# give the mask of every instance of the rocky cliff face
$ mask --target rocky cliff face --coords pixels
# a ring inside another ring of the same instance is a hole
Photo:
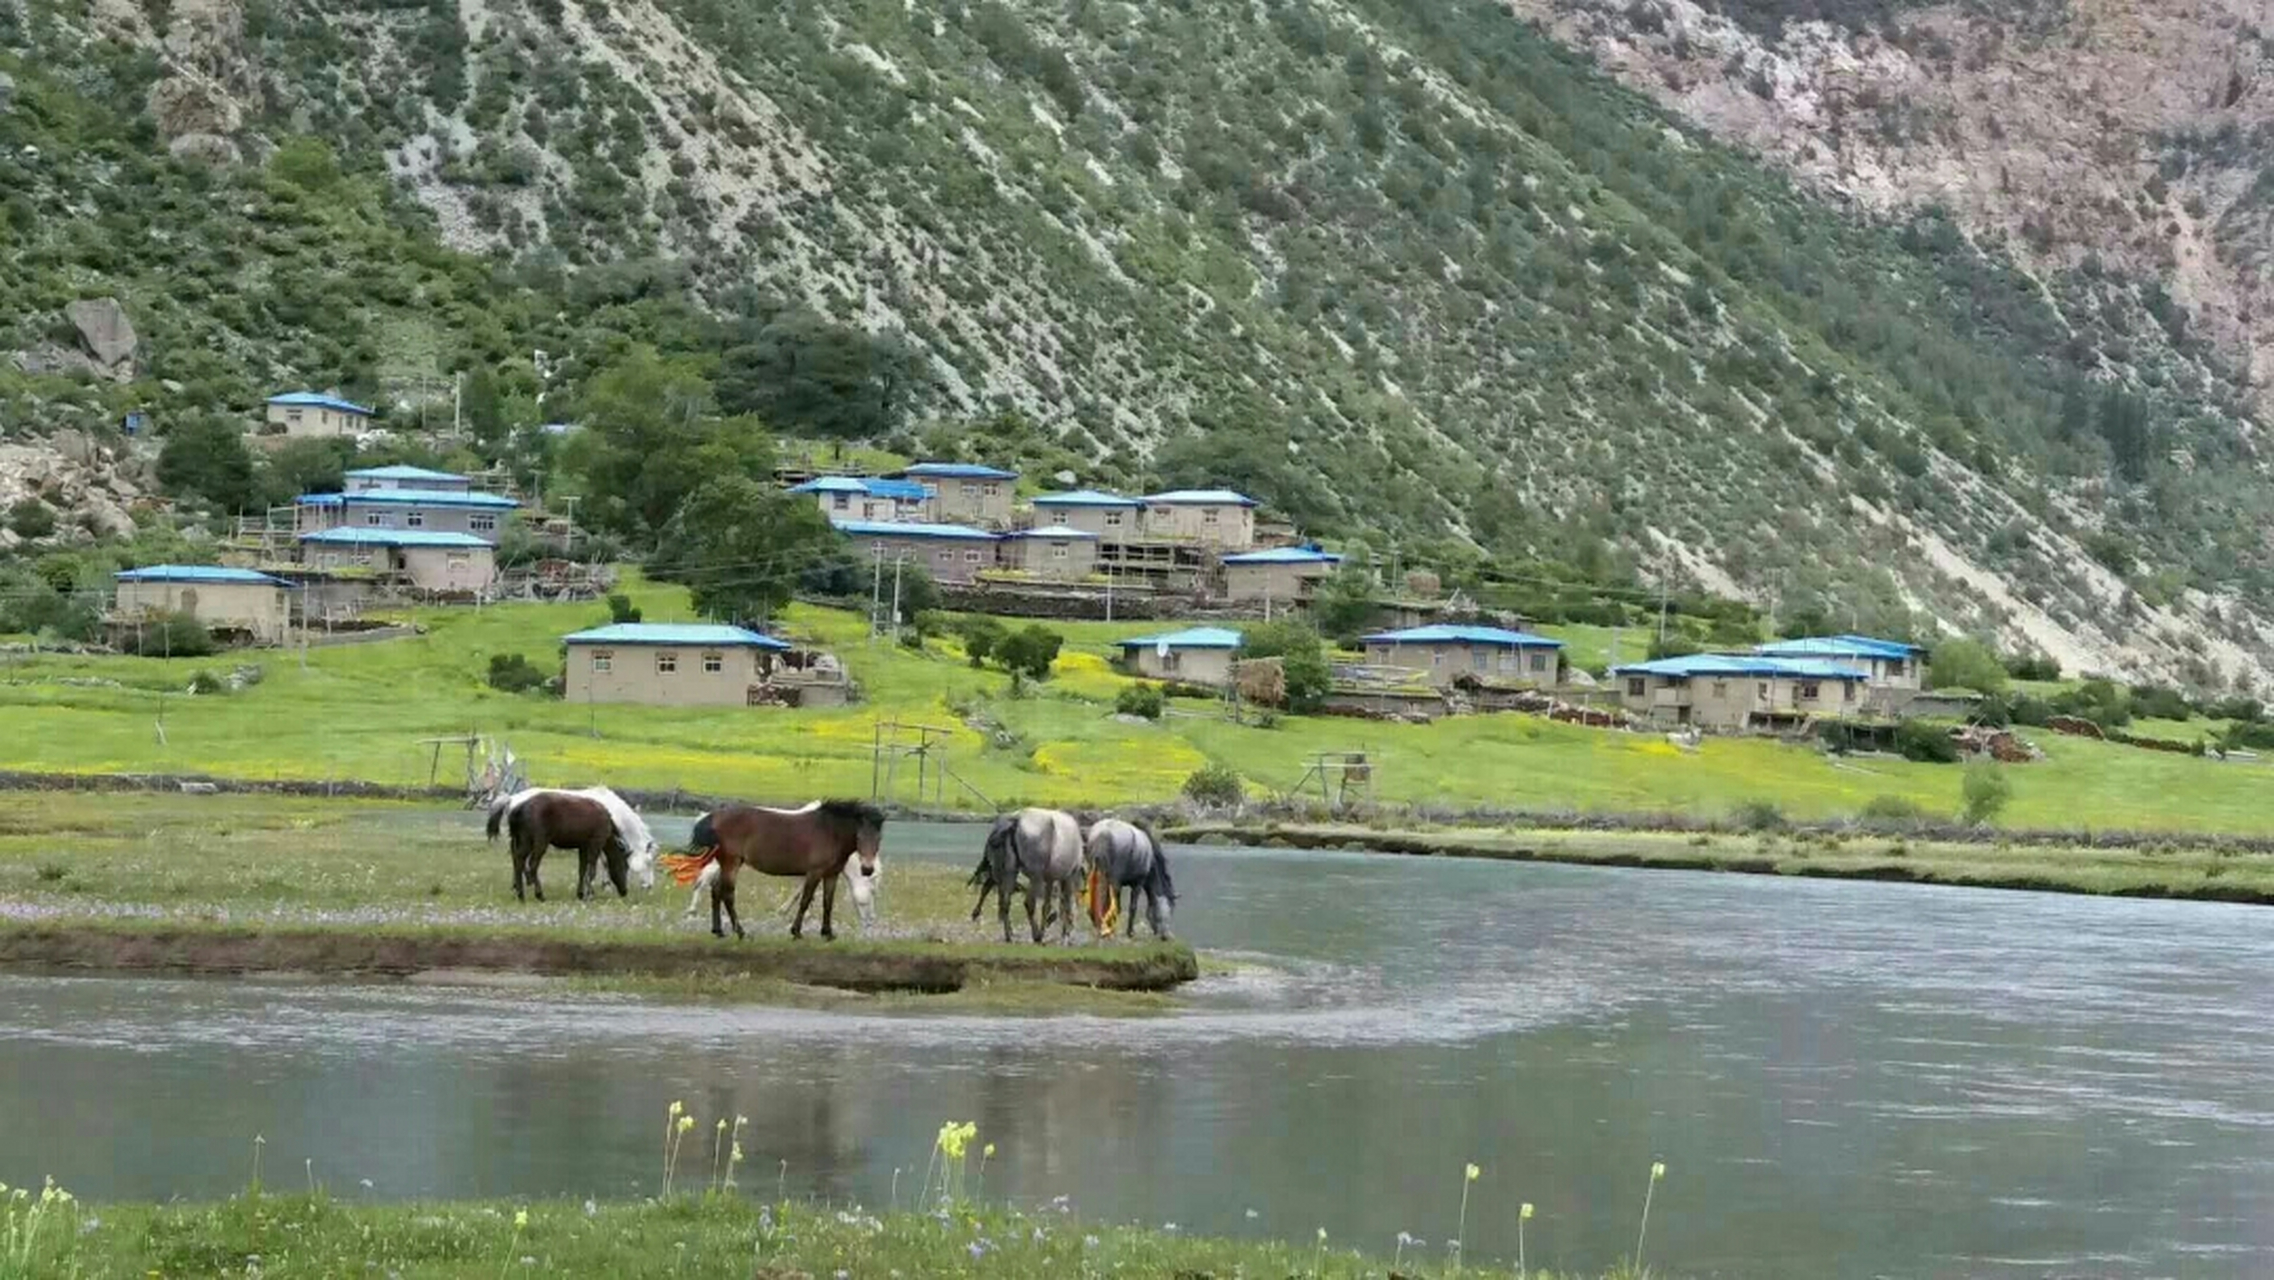
[[[1593,55],[1625,81],[1699,124],[1778,160],[1815,186],[1879,214],[1939,205],[1976,235],[1997,239],[2042,268],[2077,268],[2089,262],[2162,281],[2182,323],[2206,336],[2250,379],[2261,407],[2274,406],[2274,10],[2262,0],[2009,0],[1959,5],[1915,5],[1896,0],[1508,0],[1510,8]]]

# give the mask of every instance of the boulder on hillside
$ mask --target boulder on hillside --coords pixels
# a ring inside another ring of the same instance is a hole
[[[4,113],[9,110],[12,105],[16,86],[13,77],[4,72],[0,72],[0,113]]]
[[[138,337],[121,304],[114,297],[76,300],[65,307],[65,314],[76,328],[86,351],[112,377],[122,380],[132,377],[139,346]]]

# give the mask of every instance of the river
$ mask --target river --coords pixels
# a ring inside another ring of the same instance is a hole
[[[1468,1230],[1471,1257],[1513,1257],[1517,1202],[1538,1205],[1526,1234],[1533,1262],[1596,1268],[1630,1251],[1651,1162],[1668,1165],[1651,1211],[1649,1257],[1687,1277],[2218,1276],[2274,1274],[2274,1018],[2263,992],[2274,963],[2274,913],[2264,909],[1705,874],[1250,850],[1178,849],[1179,931],[1203,950],[1250,963],[1194,985],[1181,1012],[1143,1019],[1011,1019],[730,1009],[415,986],[0,976],[0,1180],[54,1176],[86,1197],[221,1197],[245,1185],[259,1134],[269,1183],[299,1185],[308,1161],[336,1195],[391,1197],[637,1194],[655,1189],[666,1105],[683,1098],[700,1119],[747,1114],[745,1185],[879,1205],[910,1195],[940,1123],[969,1118],[998,1150],[984,1172],[987,1196],[1210,1234],[1330,1238],[1388,1253],[1404,1231],[1437,1257],[1455,1225],[1464,1162],[1480,1163]],[[969,830],[904,824],[888,840],[890,857],[969,858]]]

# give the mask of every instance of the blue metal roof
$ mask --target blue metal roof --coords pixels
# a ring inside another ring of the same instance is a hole
[[[1696,654],[1613,667],[1614,675],[1647,675],[1678,679],[1702,676],[1777,677],[1825,680],[1866,680],[1869,676],[1862,670],[1832,662],[1791,659],[1739,654]]]
[[[932,491],[925,486],[911,481],[842,476],[822,476],[792,487],[787,491],[794,494],[831,493],[863,493],[876,497],[910,501],[920,501],[932,496]]]
[[[1073,491],[1040,494],[1031,501],[1034,506],[1046,507],[1138,508],[1143,504],[1139,500],[1109,492],[1084,489]]]
[[[1123,649],[1138,648],[1157,648],[1165,645],[1169,648],[1218,649],[1238,649],[1244,641],[1241,633],[1225,628],[1199,627],[1123,640],[1116,643]]]
[[[793,647],[781,640],[739,627],[713,624],[620,623],[574,632],[563,637],[564,643],[709,647],[748,647],[780,651]]]
[[[115,580],[130,582],[166,582],[264,585],[292,588],[295,584],[248,569],[203,565],[160,564],[114,573]]]
[[[1016,479],[1019,473],[979,464],[932,462],[921,462],[907,467],[897,474],[907,476],[1001,480]]]
[[[304,391],[280,394],[268,398],[267,404],[297,407],[320,407],[366,417],[373,415],[374,409],[326,394]]]
[[[989,531],[964,526],[926,523],[854,520],[838,520],[832,522],[837,531],[856,536],[872,536],[995,541],[998,535]]]
[[[374,489],[351,494],[330,493],[301,495],[296,501],[300,505],[324,506],[351,505],[414,505],[444,507],[468,507],[500,510],[518,508],[519,502],[502,495],[445,490],[407,489]]]
[[[372,527],[344,526],[300,535],[299,542],[326,545],[369,546],[439,547],[457,549],[491,549],[491,544],[471,534],[411,529],[401,530]]]
[[[1893,659],[1907,659],[1925,651],[1921,646],[1853,634],[1845,634],[1784,640],[1756,646],[1756,652],[1773,656],[1806,656]]]
[[[1061,524],[1015,531],[1002,535],[1009,538],[1029,539],[1084,540],[1095,540],[1100,536],[1093,532],[1076,529]]]
[[[1216,505],[1229,504],[1252,508],[1260,505],[1257,501],[1234,491],[1219,489],[1207,490],[1176,490],[1149,495],[1143,500],[1150,504],[1173,505]]]
[[[1222,563],[1228,565],[1314,564],[1340,564],[1344,557],[1313,547],[1282,547],[1223,556]]]
[[[397,464],[379,467],[350,470],[344,473],[347,478],[466,482],[468,478],[464,475],[403,464]]]
[[[1445,624],[1433,624],[1414,628],[1371,634],[1362,638],[1365,644],[1460,644],[1511,647],[1563,647],[1563,642],[1529,633],[1484,626]]]

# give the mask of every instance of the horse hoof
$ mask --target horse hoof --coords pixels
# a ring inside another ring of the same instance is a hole
[[[837,935],[833,929],[824,928],[819,935],[824,941],[833,941]]]

